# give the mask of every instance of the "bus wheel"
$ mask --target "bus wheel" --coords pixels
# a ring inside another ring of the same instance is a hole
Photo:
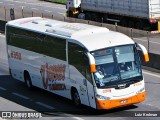
[[[91,20],[97,22],[98,20],[98,18],[96,14],[91,14]]]
[[[120,22],[121,26],[126,27],[128,27],[128,19],[126,18],[122,18]]]
[[[136,22],[136,27],[135,25],[136,29],[144,30],[143,29],[143,22],[139,20]]]
[[[67,17],[74,17],[74,16],[72,11],[68,11]]]
[[[130,24],[128,26],[131,28],[135,28],[134,22],[131,20],[128,22]]]
[[[73,89],[72,94],[72,99],[74,103],[76,106],[80,106],[81,104],[80,97],[76,89]]]
[[[24,76],[26,86],[30,89],[32,89],[33,86],[32,85],[31,79],[29,74],[30,73],[26,72],[25,71]]]
[[[91,14],[90,13],[86,13],[85,16],[86,21],[87,20],[91,20]]]

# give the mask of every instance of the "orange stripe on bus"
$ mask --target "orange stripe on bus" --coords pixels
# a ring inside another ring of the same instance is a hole
[[[90,69],[92,73],[95,72],[96,72],[96,65],[95,64],[91,64],[90,67]]]
[[[115,108],[126,106],[128,106],[134,104],[139,103],[145,100],[146,96],[146,92],[144,92],[139,94],[138,94],[134,96],[127,98],[120,99],[114,100],[97,100],[96,98],[97,108],[98,109],[107,109],[105,110]]]

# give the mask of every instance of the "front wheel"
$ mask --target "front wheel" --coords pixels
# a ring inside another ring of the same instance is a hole
[[[81,104],[80,97],[77,91],[78,90],[74,90],[72,93],[72,99],[74,103],[76,106],[80,106]]]

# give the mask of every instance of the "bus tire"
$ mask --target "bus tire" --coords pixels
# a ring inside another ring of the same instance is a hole
[[[72,90],[72,100],[75,105],[76,106],[80,106],[81,104],[80,97],[77,90],[74,88]]]
[[[96,14],[91,14],[91,20],[97,22],[98,20],[98,18]]]
[[[33,88],[31,80],[29,73],[25,71],[24,74],[24,78],[26,86],[30,89],[32,89]]]
[[[85,20],[91,20],[91,14],[90,13],[86,13],[85,16]]]

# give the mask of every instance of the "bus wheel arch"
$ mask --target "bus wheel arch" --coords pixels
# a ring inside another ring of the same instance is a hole
[[[81,104],[81,102],[79,94],[76,88],[75,87],[71,87],[71,96],[72,100],[76,106],[80,106]]]
[[[26,86],[30,89],[32,89],[33,86],[32,85],[31,78],[29,73],[26,69],[24,72],[24,79]]]

